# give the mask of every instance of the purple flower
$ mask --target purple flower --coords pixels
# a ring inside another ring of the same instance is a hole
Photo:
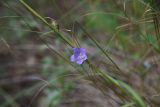
[[[80,65],[87,59],[86,50],[85,48],[73,48],[73,54],[70,58],[71,62],[75,62]]]

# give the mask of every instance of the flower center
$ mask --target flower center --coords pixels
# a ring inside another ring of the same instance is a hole
[[[80,53],[77,59],[78,60],[84,60],[85,58],[85,56],[81,53]]]

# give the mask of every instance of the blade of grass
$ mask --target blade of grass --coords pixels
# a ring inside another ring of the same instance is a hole
[[[132,89],[129,85],[121,81],[119,81],[120,86],[127,90],[129,95],[132,97],[135,102],[135,104],[139,107],[145,107],[145,105],[143,101],[139,95],[138,95],[136,91]]]
[[[25,2],[23,1],[25,0],[19,0],[20,3],[24,6],[35,16],[39,19],[52,30],[53,30],[56,35],[57,35],[70,46],[73,47],[72,43],[70,42],[72,41],[70,41],[64,36],[56,30],[54,26],[48,23],[45,19],[46,18],[44,18],[33,9]]]
[[[12,107],[19,107],[19,104],[17,103],[15,103],[17,102],[13,100],[12,96],[11,96],[6,92],[2,89],[0,89],[0,95],[2,95],[6,100],[6,101],[8,104],[9,105]]]
[[[121,70],[118,66],[112,59],[108,54],[105,49],[102,48],[102,47],[95,38],[88,33],[81,25],[80,23],[76,21],[76,22],[83,31],[95,44],[102,52],[112,63],[113,64],[114,64],[117,69],[117,70],[121,71]]]
[[[88,65],[92,67],[94,69],[96,69],[94,71],[102,76],[102,78],[106,79],[105,80],[110,82],[121,89],[122,89],[126,92],[126,96],[127,95],[132,98],[132,99],[135,103],[135,105],[137,105],[139,107],[145,107],[145,105],[143,101],[136,91],[129,86],[129,85],[124,82],[123,81],[114,79],[114,78],[98,69],[97,67],[92,64],[88,59],[87,61]]]
[[[131,103],[128,103],[120,107],[131,107],[135,104],[133,102],[129,102]]]

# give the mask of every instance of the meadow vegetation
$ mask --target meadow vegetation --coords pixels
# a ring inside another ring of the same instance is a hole
[[[0,107],[159,107],[160,105],[160,20],[159,8],[160,4],[159,0],[40,0],[36,1],[30,0],[1,0],[0,3],[0,82]]]

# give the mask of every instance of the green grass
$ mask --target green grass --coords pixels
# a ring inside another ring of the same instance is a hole
[[[151,55],[155,55],[159,56],[160,51],[159,40],[160,33],[159,32],[159,16],[153,13],[160,12],[156,7],[154,10],[155,3],[153,3],[153,0],[146,2],[138,0],[132,1],[121,0],[117,3],[109,1],[110,5],[104,4],[98,0],[94,2],[81,1],[76,8],[76,6],[56,20],[41,14],[40,15],[41,11],[37,11],[33,6],[29,5],[26,1],[22,0],[18,0],[22,9],[27,13],[18,15],[9,16],[9,15],[1,17],[0,20],[8,20],[11,18],[16,20],[10,21],[13,32],[17,30],[16,34],[17,38],[24,38],[20,36],[25,36],[24,41],[28,32],[36,32],[37,38],[43,42],[54,55],[58,56],[56,61],[52,60],[52,57],[48,56],[44,57],[41,71],[42,75],[47,77],[47,82],[54,85],[46,88],[45,93],[48,99],[47,104],[48,107],[56,106],[60,103],[62,99],[63,93],[68,92],[72,89],[72,85],[69,81],[65,82],[65,78],[63,76],[67,75],[67,71],[74,69],[88,80],[90,80],[103,94],[107,93],[106,87],[112,89],[121,100],[125,102],[119,106],[124,107],[146,107],[149,105],[157,105],[155,104],[149,104],[145,99],[144,95],[148,92],[144,89],[146,85],[139,87],[132,85],[136,79],[132,82],[128,81],[131,79],[126,76],[132,75],[132,73],[136,74],[140,79],[140,81],[144,81],[145,75],[147,75],[146,69],[141,65],[134,67],[133,61],[138,61],[141,63]],[[73,47],[78,47],[75,44],[86,47],[89,57],[87,61],[81,66],[75,64],[70,62],[69,58],[71,55],[71,51]],[[55,39],[53,42],[57,40],[62,48],[56,47],[53,44],[53,47],[49,45],[47,39],[47,38],[52,37]],[[12,98],[6,97],[8,103],[12,106],[16,106]],[[90,55],[95,53],[89,51],[91,47],[99,53],[93,57],[90,57]],[[44,28],[43,31],[33,31],[32,28],[36,28],[40,26]],[[123,57],[119,61],[115,60],[119,58],[114,54],[118,54],[118,51],[123,52],[118,56],[122,55]],[[19,21],[15,18],[19,18],[23,22],[24,26],[29,26],[23,28],[21,23],[15,24]],[[56,70],[51,67],[52,65],[57,65],[56,69],[59,72],[53,73],[52,71]],[[81,5],[83,8],[80,14],[77,15],[77,8],[81,8]],[[100,61],[107,64],[104,66],[108,69],[104,69],[98,61]],[[102,87],[97,86],[97,82],[102,83]],[[55,3],[57,10],[62,10]],[[112,51],[112,49],[119,50],[114,53]],[[5,35],[8,35],[9,31],[8,33],[6,29]],[[94,57],[98,59],[96,64]],[[57,79],[53,79],[53,78],[62,77],[63,78]],[[12,37],[2,37],[6,39]],[[142,90],[146,91],[142,94]],[[77,26],[75,31],[74,26]],[[60,84],[60,88],[58,85],[55,84]],[[13,5],[7,5],[8,7]],[[57,62],[58,59],[61,62]],[[60,25],[59,29],[57,26]],[[25,14],[28,16],[26,18]],[[146,84],[142,82],[141,84]],[[68,68],[71,67],[72,69]]]

